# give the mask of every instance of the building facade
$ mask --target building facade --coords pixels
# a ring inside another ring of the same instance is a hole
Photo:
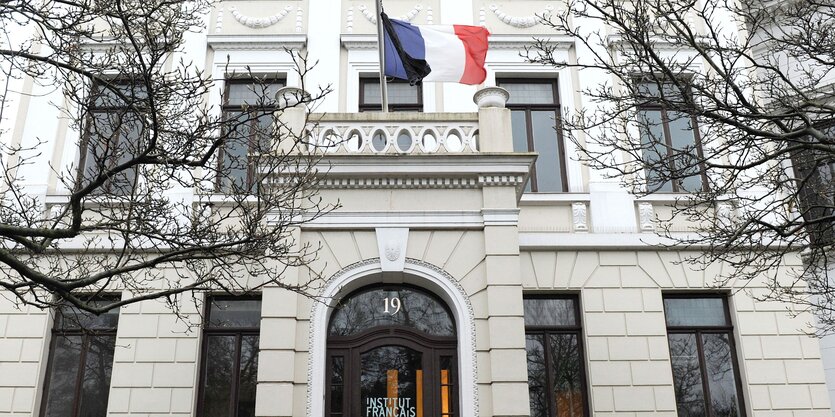
[[[246,71],[277,75],[280,86],[302,86],[286,48],[305,51],[319,65],[303,79],[305,86],[331,85],[334,90],[315,111],[314,141],[327,146],[322,162],[330,168],[320,190],[324,200],[341,202],[340,210],[302,225],[297,240],[322,248],[312,266],[288,270],[287,282],[306,282],[319,273],[323,278],[314,300],[274,286],[244,297],[196,293],[197,303],[182,303],[183,321],[161,301],[144,301],[91,320],[92,334],[62,324],[62,315],[0,300],[0,416],[10,416],[508,417],[597,416],[830,416],[830,404],[818,340],[804,334],[809,317],[787,315],[792,306],[756,300],[767,291],[766,282],[733,282],[718,288],[714,282],[726,264],[696,270],[683,261],[698,251],[658,250],[656,214],[663,215],[689,185],[671,183],[668,191],[639,199],[577,159],[577,147],[553,127],[561,115],[596,106],[581,90],[598,82],[600,75],[528,64],[519,53],[535,34],[555,48],[557,58],[568,61],[591,52],[537,23],[536,16],[563,6],[554,1],[386,1],[387,13],[419,24],[452,23],[486,25],[492,33],[484,87],[443,83],[389,85],[393,113],[372,112],[380,108],[374,3],[364,0],[224,0],[206,17],[207,31],[187,36],[187,50],[229,95],[236,83],[227,75]],[[22,143],[48,137],[51,151],[39,156],[44,163],[66,168],[80,159],[77,139],[51,104],[55,90],[20,79],[25,98],[17,101],[10,138]],[[27,189],[38,191],[46,200],[66,193],[52,171],[33,165],[25,175]],[[304,108],[285,111],[288,125],[305,122]],[[212,95],[209,104],[232,112],[235,103]],[[694,141],[693,132],[684,130],[676,140]],[[510,98],[485,87],[503,86]]]

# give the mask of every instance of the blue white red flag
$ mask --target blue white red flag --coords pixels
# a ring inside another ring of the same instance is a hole
[[[489,30],[480,26],[454,25],[413,25],[407,22],[388,18],[383,12],[381,16],[384,27],[385,49],[385,75],[406,80],[413,84],[423,81],[443,81],[467,84],[482,84],[486,77],[485,62],[488,47]]]

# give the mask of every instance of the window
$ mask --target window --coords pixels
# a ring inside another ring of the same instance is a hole
[[[53,328],[46,374],[44,393],[40,415],[44,417],[106,417],[111,375],[114,356],[119,310],[114,309],[98,316],[68,306],[57,309]],[[102,305],[111,301],[101,301],[92,303]]]
[[[209,297],[207,301],[206,318],[203,333],[203,346],[197,415],[205,417],[247,417],[255,415],[255,398],[256,390],[261,312],[261,301],[257,299],[229,298],[225,297]]]
[[[659,87],[659,83],[638,81],[637,94],[643,101],[638,104],[639,127],[644,161],[648,167],[646,172],[647,190],[655,192],[694,192],[704,189],[704,170],[701,164],[702,152],[695,118],[684,113],[668,109],[659,99],[663,97],[667,102],[683,102],[683,98],[679,90],[671,83],[663,83],[663,92]]]
[[[535,152],[539,154],[531,174],[531,179],[525,191],[540,192],[567,192],[567,177],[565,167],[565,154],[561,130],[557,128],[560,120],[560,106],[557,91],[557,80],[518,79],[519,80],[497,80],[498,85],[508,90],[511,95],[506,105],[511,111],[513,149],[518,152]]]
[[[584,363],[582,350],[581,331],[577,298],[573,296],[534,297],[524,298],[524,315],[531,417],[579,417],[588,415]]]
[[[232,78],[226,80],[223,109],[224,117],[227,123],[227,139],[219,154],[219,171],[217,186],[219,190],[235,192],[251,192],[258,183],[256,158],[259,153],[270,151],[273,120],[273,113],[276,107],[274,99],[275,93],[287,83],[282,79],[270,79]]]
[[[82,186],[86,186],[104,172],[130,161],[143,150],[146,122],[142,114],[136,110],[144,109],[148,94],[145,86],[118,80],[114,80],[110,85],[93,84],[89,111],[82,151],[83,158],[80,164],[80,172],[82,176]],[[137,178],[137,167],[133,166],[111,176],[97,192],[119,195],[127,195],[132,192]]]
[[[395,79],[392,81],[386,81],[387,88],[389,111],[394,112],[419,112],[423,111],[422,92],[422,85],[411,86],[407,81]],[[378,111],[382,110],[379,77],[373,78],[360,78],[359,112],[372,111]]]
[[[793,164],[797,178],[799,203],[805,221],[809,223],[807,229],[813,246],[822,246],[832,244],[835,240],[835,231],[832,218],[835,214],[835,160],[830,153],[809,149],[805,149],[792,156]],[[830,123],[817,127],[831,137],[835,132],[835,123]]]
[[[744,409],[732,331],[726,298],[718,295],[690,296],[675,296],[669,295],[664,297],[664,303],[677,409],[679,416],[695,416],[718,417],[744,416]]]

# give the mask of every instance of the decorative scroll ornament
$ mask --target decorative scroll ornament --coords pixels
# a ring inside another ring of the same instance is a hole
[[[419,13],[422,9],[422,5],[416,4],[413,9],[404,15],[396,18],[396,19],[404,21],[411,22]],[[377,18],[375,15],[375,13],[370,10],[364,5],[357,6],[359,9],[369,22],[376,25],[377,23]]]
[[[546,5],[544,11],[537,15],[529,16],[511,16],[501,11],[497,5],[493,4],[490,8],[500,21],[510,26],[518,28],[529,28],[541,23],[544,17],[546,17],[552,13],[554,8],[552,5]],[[480,21],[484,19],[483,7],[480,13]]]
[[[654,209],[652,204],[648,202],[643,202],[638,205],[639,214],[640,230],[643,231],[652,231],[655,229],[654,218]]]
[[[282,10],[274,15],[266,17],[260,17],[262,18],[247,16],[242,14],[234,7],[229,7],[230,12],[237,21],[243,25],[255,29],[262,29],[274,25],[287,15],[293,8],[288,5]]]
[[[572,212],[574,231],[588,231],[587,208],[586,203],[582,202],[576,202],[572,204]]]

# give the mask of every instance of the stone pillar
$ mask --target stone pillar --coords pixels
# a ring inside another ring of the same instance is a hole
[[[489,338],[479,337],[479,373],[489,371],[489,375],[480,375],[480,382],[485,382],[489,377],[490,389],[481,386],[480,415],[485,416],[526,416],[530,414],[527,381],[527,369],[520,270],[517,196],[515,186],[491,186],[486,183],[483,192],[483,204],[486,277],[486,307],[483,312]],[[489,397],[484,396],[489,392]]]
[[[473,97],[473,101],[478,105],[479,139],[478,145],[480,152],[513,152],[512,133],[510,111],[504,107],[510,95],[506,90],[500,87],[485,87],[476,92]]]
[[[305,386],[306,381],[296,381],[297,362],[299,355],[306,360],[306,353],[296,351],[299,344],[306,345],[307,341],[296,341],[297,331],[300,326],[298,318],[299,314],[299,306],[297,294],[272,283],[262,290],[262,316],[259,345],[260,350],[257,377],[258,382],[256,396],[255,415],[259,417],[293,417],[294,408],[299,408],[295,401],[298,396],[293,393],[298,390],[297,385]],[[282,276],[282,283],[293,286],[299,282],[299,272],[297,267],[288,267]],[[300,230],[296,229],[292,234],[294,241],[299,242]]]

